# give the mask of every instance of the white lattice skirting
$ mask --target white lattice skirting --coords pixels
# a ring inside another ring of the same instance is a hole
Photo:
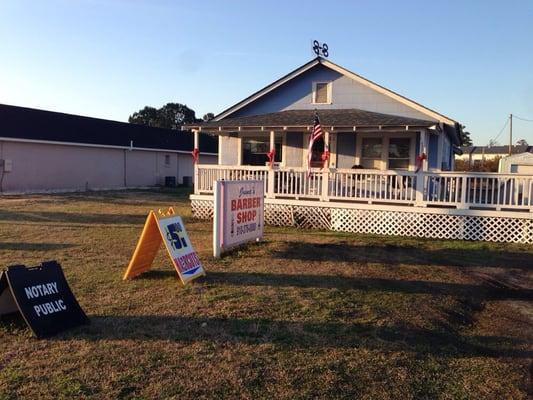
[[[463,211],[451,209],[435,209],[407,207],[392,207],[372,205],[344,205],[340,203],[329,203],[323,204],[315,202],[311,205],[294,204],[292,200],[271,200],[267,199],[265,203],[265,219],[267,224],[278,226],[293,226],[308,229],[320,229],[347,232],[443,239],[475,240],[501,242],[533,243],[533,216],[527,213],[501,212],[502,213],[480,211],[478,215],[471,215],[477,212],[470,210],[467,214]],[[213,219],[213,201],[207,196],[205,199],[191,199],[192,212],[194,217],[202,219]]]

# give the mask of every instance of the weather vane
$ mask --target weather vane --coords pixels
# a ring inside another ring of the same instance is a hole
[[[314,52],[317,56],[322,56],[327,58],[329,55],[328,51],[328,47],[327,43],[323,43],[321,46],[320,43],[316,40],[313,41],[313,46],[312,48]]]

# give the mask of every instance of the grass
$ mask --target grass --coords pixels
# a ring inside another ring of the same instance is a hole
[[[532,394],[530,371],[533,354],[533,247],[524,245],[398,238],[267,227],[264,242],[235,250],[218,261],[211,257],[211,222],[192,220],[186,191],[141,191],[7,197],[0,199],[0,265],[34,264],[56,258],[62,265],[73,290],[92,323],[47,340],[35,340],[19,318],[5,317],[0,321],[0,399],[31,398],[116,398],[120,399],[189,398],[306,399],[310,398],[411,399],[525,399]],[[121,280],[149,209],[171,206],[184,217],[187,228],[207,272],[207,277],[182,288],[162,251],[153,270],[139,278],[125,282]]]

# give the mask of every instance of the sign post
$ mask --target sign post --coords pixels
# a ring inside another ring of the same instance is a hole
[[[164,242],[165,247],[170,258],[181,280],[184,285],[196,278],[206,274],[195,251],[185,229],[183,222],[180,216],[175,215],[174,210],[171,207],[166,213],[159,210],[157,214],[153,211],[150,211],[146,220],[142,233],[126,271],[123,279],[133,278],[150,269],[156,256],[162,242]]]
[[[214,207],[213,238],[213,253],[214,257],[219,257],[223,251],[243,243],[261,239],[263,235],[264,221],[264,181],[256,180],[245,180],[241,181],[215,181],[214,196],[215,200]]]
[[[55,261],[43,262],[40,266],[28,268],[22,265],[10,266],[0,276],[0,315],[20,312],[25,321],[37,338],[51,336],[57,333],[89,322],[88,318],[77,302],[66,280],[60,264]]]

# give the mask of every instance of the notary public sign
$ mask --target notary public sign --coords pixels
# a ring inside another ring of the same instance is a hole
[[[86,315],[79,305],[69,286],[59,263],[55,261],[48,261],[36,267],[27,267],[22,265],[10,266],[0,275],[0,315],[19,312],[37,338],[50,336],[67,329],[90,322]]]
[[[170,258],[183,284],[185,284],[194,279],[206,274],[188,236],[181,217],[176,215],[173,209],[169,208],[168,212],[157,211],[159,212],[150,211],[146,221],[140,238],[138,242],[123,279],[132,278],[150,269],[161,244],[163,242]]]
[[[222,251],[243,243],[260,239],[263,235],[264,219],[264,182],[259,180],[244,180],[240,181],[215,181],[215,194],[213,236],[214,257],[219,257]]]

